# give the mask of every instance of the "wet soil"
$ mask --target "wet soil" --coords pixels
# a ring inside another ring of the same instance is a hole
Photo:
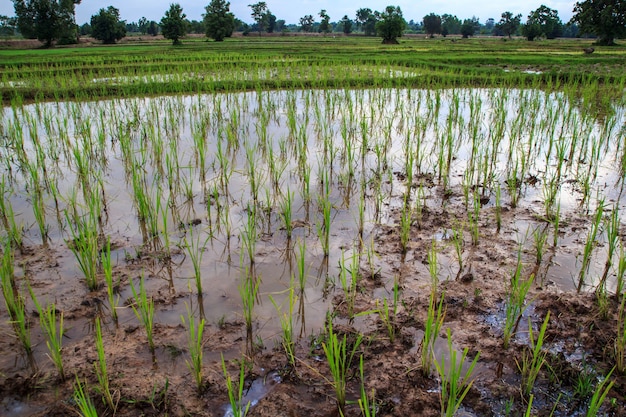
[[[535,385],[532,415],[584,415],[590,398],[574,394],[581,375],[589,375],[593,386],[613,368],[618,306],[616,299],[610,295],[602,309],[595,293],[565,290],[544,278],[551,265],[549,249],[543,264],[534,268],[534,254],[529,248],[522,249],[523,277],[537,275],[527,299],[528,307],[508,348],[503,348],[502,329],[506,291],[517,262],[518,247],[517,228],[520,222],[537,220],[530,210],[505,208],[503,212],[503,227],[498,232],[488,207],[482,219],[478,244],[466,240],[463,269],[459,271],[446,231],[465,209],[461,204],[445,203],[436,208],[426,208],[412,226],[409,249],[404,256],[401,251],[398,225],[377,225],[372,232],[378,257],[373,266],[363,263],[354,309],[356,318],[349,320],[347,302],[341,291],[335,291],[330,314],[337,334],[347,336],[349,346],[360,332],[364,337],[356,356],[363,355],[365,391],[374,395],[377,416],[440,415],[440,380],[433,374],[425,375],[420,366],[420,347],[429,300],[430,282],[427,265],[432,236],[439,236],[438,251],[440,268],[439,294],[443,294],[446,312],[444,325],[436,349],[436,356],[447,355],[445,329],[450,329],[455,350],[468,349],[468,358],[480,354],[473,385],[460,410],[460,415],[523,415],[529,399],[521,394],[518,364],[528,344],[528,325],[537,330],[547,313],[551,313],[545,344],[546,362]],[[203,340],[205,357],[203,386],[198,390],[188,369],[187,330],[183,325],[156,321],[154,335],[156,350],[151,355],[144,330],[128,312],[130,299],[120,308],[120,323],[111,322],[104,289],[88,293],[77,291],[57,295],[61,298],[73,298],[74,308],[63,311],[68,330],[63,349],[64,366],[69,377],[62,381],[45,354],[45,343],[38,329],[36,315],[31,315],[35,355],[27,361],[2,311],[0,349],[3,353],[0,383],[0,414],[7,416],[65,416],[77,413],[73,395],[77,378],[87,384],[100,415],[134,416],[138,415],[205,416],[228,415],[228,395],[220,358],[224,355],[229,373],[236,381],[240,365],[245,366],[245,399],[251,402],[250,416],[338,416],[329,369],[322,349],[323,333],[321,328],[300,337],[296,344],[296,365],[291,367],[279,344],[279,335],[263,338],[248,335],[242,319],[228,318],[208,324]],[[93,333],[93,320],[98,315],[104,322],[104,343],[111,384],[117,404],[115,412],[102,404],[93,367],[98,359],[92,337],[72,339],[74,334]],[[16,263],[28,274],[55,277],[56,249],[32,246],[17,256]],[[391,293],[396,278],[402,295],[393,321],[395,336],[393,342],[376,312],[376,300]],[[614,385],[602,410],[611,415],[625,415],[625,375],[613,372]],[[157,282],[154,298],[158,311],[167,311],[171,306],[193,301],[191,294],[173,293],[165,281]],[[149,255],[119,265],[114,272],[124,287],[155,261]],[[346,415],[360,415],[357,403],[361,385],[356,358],[348,375]],[[584,218],[573,214],[563,220],[561,242],[587,224]],[[32,286],[46,287],[46,280],[38,280]]]

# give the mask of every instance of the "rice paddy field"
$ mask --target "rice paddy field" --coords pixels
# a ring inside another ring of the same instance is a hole
[[[582,53],[591,41],[507,41],[499,39],[402,39],[400,46],[380,46],[379,40],[354,37],[248,37],[213,43],[192,39],[176,49],[162,42],[39,50],[0,49],[0,274],[3,303],[0,307],[0,414],[4,416],[244,416],[313,416],[585,416],[626,414],[626,225],[626,46],[599,48],[592,54]]]

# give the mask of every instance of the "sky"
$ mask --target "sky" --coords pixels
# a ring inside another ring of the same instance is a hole
[[[489,17],[499,21],[503,12],[510,11],[514,14],[522,13],[524,22],[530,12],[543,5],[557,10],[560,18],[565,24],[571,18],[575,0],[503,0],[494,2],[481,0],[339,0],[332,1],[324,0],[305,0],[301,1],[285,0],[265,0],[270,11],[279,19],[285,20],[287,24],[298,24],[300,17],[311,13],[319,22],[318,12],[325,8],[332,21],[338,21],[345,15],[354,20],[356,9],[365,8],[381,11],[388,5],[400,6],[406,20],[421,22],[422,18],[430,13],[455,15],[462,20],[476,16],[483,24]],[[83,0],[76,8],[77,22],[81,24],[89,21],[91,16],[97,13],[100,8],[105,8],[111,5],[119,9],[122,19],[128,22],[135,22],[142,17],[159,22],[171,3],[178,2],[190,20],[201,20],[205,7],[211,0]],[[248,5],[259,0],[231,0],[230,9],[237,18],[249,23],[253,21],[250,15],[251,11]],[[0,15],[14,16],[13,2],[9,0],[0,0]]]

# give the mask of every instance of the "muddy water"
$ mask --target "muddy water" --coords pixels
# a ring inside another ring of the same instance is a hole
[[[532,265],[535,250],[532,231],[539,226],[548,226],[548,242],[553,242],[553,229],[545,220],[545,211],[556,212],[557,203],[564,222],[555,245],[549,245],[540,271],[542,281],[567,292],[577,288],[582,251],[590,232],[590,217],[601,200],[608,216],[615,207],[623,224],[626,202],[623,191],[625,107],[617,105],[600,118],[590,117],[581,104],[562,94],[528,90],[334,90],[258,92],[217,95],[179,96],[77,103],[50,103],[3,109],[0,152],[6,202],[10,204],[29,252],[16,255],[17,275],[31,282],[39,299],[54,303],[63,312],[75,312],[76,322],[68,318],[73,344],[91,332],[78,307],[97,303],[106,319],[112,310],[102,292],[89,294],[70,248],[69,216],[87,214],[86,198],[94,193],[100,201],[101,234],[111,239],[115,276],[120,279],[120,322],[137,323],[126,303],[132,296],[128,282],[146,276],[148,294],[157,300],[156,323],[177,326],[187,307],[212,323],[242,323],[242,305],[239,289],[243,279],[251,275],[260,282],[253,320],[254,340],[271,347],[281,334],[275,303],[285,312],[289,287],[296,286],[302,308],[295,319],[298,335],[317,334],[336,295],[344,294],[338,279],[340,261],[361,253],[362,274],[379,270],[383,289],[375,293],[389,298],[395,277],[409,270],[416,282],[405,293],[420,293],[429,283],[424,257],[411,242],[404,258],[381,238],[386,228],[396,228],[404,199],[411,203],[414,227],[420,223],[420,213],[448,209],[456,219],[442,228],[413,230],[410,241],[438,241],[440,280],[452,279],[460,273],[450,239],[452,226],[464,228],[464,249],[470,246],[470,213],[476,206],[482,235],[493,228],[496,207],[505,207],[506,226],[499,237],[509,243],[501,255],[513,260],[519,247],[525,264]],[[607,259],[606,227],[600,228],[583,288],[592,289],[601,275]],[[134,174],[156,224],[156,239],[142,231]],[[37,188],[43,197],[47,237],[41,237],[32,206]],[[188,243],[197,238],[203,294],[199,298]],[[326,199],[330,204],[329,256],[324,256],[322,208]],[[291,193],[293,235],[290,240],[281,214],[287,193]],[[300,289],[297,258],[304,243],[305,281]],[[249,254],[246,231],[253,212],[254,261]],[[16,369],[22,365],[14,358],[4,358],[0,369]],[[614,291],[616,267],[610,269],[606,287]],[[407,166],[412,166],[413,182],[407,185]],[[556,184],[549,207],[550,183]],[[519,183],[516,189],[509,187],[513,178]]]

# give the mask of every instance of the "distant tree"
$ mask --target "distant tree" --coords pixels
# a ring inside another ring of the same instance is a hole
[[[495,26],[495,19],[493,18],[488,18],[486,22],[485,23],[484,27],[487,33],[491,33],[493,30]]]
[[[203,21],[191,20],[187,20],[187,25],[189,33],[200,34],[205,34],[206,31],[205,28]]]
[[[272,15],[267,6],[266,2],[259,2],[257,3],[248,5],[252,11],[251,15],[255,21],[260,35],[263,30],[267,30],[269,25],[270,19]],[[275,16],[274,21],[275,23]]]
[[[357,26],[357,29],[362,29],[364,24],[365,24],[372,13],[372,10],[368,8],[361,8],[356,11],[356,17],[355,21]]]
[[[353,24],[352,20],[346,15],[343,15],[345,16],[341,19],[342,29],[343,33],[347,35],[351,33]]]
[[[79,34],[82,36],[87,36],[91,35],[92,29],[91,30],[91,26],[89,23],[85,23],[79,27]]]
[[[321,33],[327,34],[331,31],[330,18],[325,9],[322,9],[319,13],[321,20],[318,30]]]
[[[403,17],[402,12],[399,6],[387,6],[384,12],[380,13],[380,19],[376,24],[377,35],[383,38],[383,44],[398,44],[397,38],[401,37],[406,26],[406,23]]]
[[[502,13],[500,21],[495,25],[496,29],[506,36],[510,38],[516,33],[520,25],[522,14],[513,15],[512,12],[507,11]]]
[[[159,26],[156,21],[151,21],[148,23],[147,34],[148,34],[152,36],[157,36],[159,32]]]
[[[98,14],[92,16],[90,22],[92,29],[92,36],[106,44],[112,44],[123,38],[126,34],[125,22],[120,20],[119,10],[113,6],[109,6],[107,9],[101,8]]]
[[[580,32],[596,35],[598,38],[596,42],[599,45],[615,45],[614,39],[621,37],[626,36],[626,1],[622,0],[586,0],[576,3],[573,10],[574,14],[570,22],[578,24]]]
[[[35,38],[44,43],[44,47],[50,47],[54,41],[58,40],[62,43],[77,43],[78,31],[75,21],[75,5],[80,3],[80,0],[13,0],[16,17],[16,26],[18,31],[26,38]]]
[[[276,27],[277,18],[275,15],[268,11],[266,18],[266,24],[265,29],[267,33],[272,33],[275,31]]]
[[[301,29],[299,29],[303,32],[311,32],[314,24],[314,19],[312,15],[306,15],[302,17],[301,17],[299,21]]]
[[[132,22],[127,22],[125,26],[127,34],[128,33],[136,33],[140,32],[138,23]]]
[[[541,5],[540,7],[529,14],[528,19],[522,30],[523,34],[530,41],[539,36],[544,36],[549,39],[553,39],[561,35],[562,29],[562,23],[558,15],[558,11],[554,9],[551,9],[544,5]]]
[[[172,40],[173,45],[180,45],[181,43],[180,39],[186,35],[187,31],[187,25],[185,20],[186,16],[183,12],[182,8],[178,3],[170,4],[170,8],[166,12],[160,23],[161,31],[165,38]]]
[[[423,17],[423,22],[424,30],[429,37],[433,38],[435,34],[442,34],[442,20],[440,16],[433,13],[431,13]]]
[[[362,30],[366,36],[377,36],[377,30],[376,26],[380,19],[380,13],[376,11],[373,12],[369,9],[360,9],[360,12],[364,10],[370,13],[368,15],[365,19],[361,25]]]
[[[445,14],[441,16],[441,25],[442,27],[441,34],[445,36],[449,34],[460,34],[461,30],[462,23],[458,17],[453,15]]]
[[[216,41],[222,41],[226,38],[231,36],[235,28],[235,17],[230,11],[230,3],[225,0],[212,0],[210,4],[204,8],[206,12],[203,16],[203,20],[206,32],[205,33],[207,37],[215,40]]]
[[[474,35],[480,28],[480,24],[478,18],[474,17],[470,19],[464,19],[463,23],[461,27],[461,34],[463,38],[467,38]]]
[[[16,29],[16,18],[0,15],[0,36],[5,37],[10,37],[15,35]]]
[[[145,35],[147,32],[149,22],[148,21],[145,17],[141,17],[138,21],[138,24],[139,30],[141,33],[141,34]]]
[[[286,30],[286,21],[283,19],[278,19],[280,20],[276,20],[275,27],[275,32],[282,32]]]

